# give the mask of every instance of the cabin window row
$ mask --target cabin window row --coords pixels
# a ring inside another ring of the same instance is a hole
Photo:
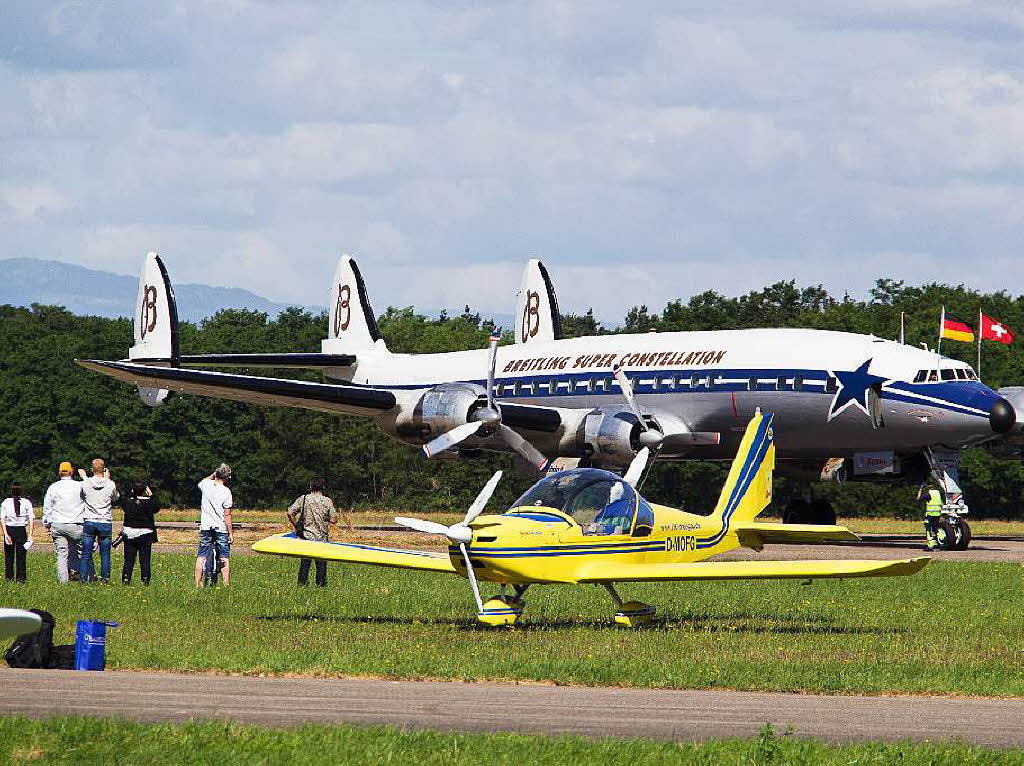
[[[495,393],[497,397],[514,396],[534,396],[558,395],[560,386],[568,395],[577,395],[612,392],[617,386],[612,377],[603,376],[586,379],[571,379],[563,383],[556,379],[545,381],[519,381],[497,384]],[[635,389],[642,381],[652,390],[711,390],[721,383],[724,375],[713,373],[700,374],[646,377],[642,376],[629,376]],[[801,391],[805,389],[805,381],[803,376],[798,375],[793,377],[763,378],[752,377],[747,380],[747,389],[751,391],[764,390],[768,387],[778,391]],[[825,383],[825,389],[829,394],[839,390],[835,377],[829,376]],[[821,381],[814,381],[819,386]]]

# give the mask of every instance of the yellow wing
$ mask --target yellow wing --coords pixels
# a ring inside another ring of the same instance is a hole
[[[765,544],[809,544],[859,540],[860,538],[845,527],[832,525],[812,525],[784,524],[750,521],[732,523],[732,530],[737,534],[740,545],[760,551]]]
[[[750,561],[720,561],[689,563],[640,564],[617,564],[598,561],[586,564],[581,569],[577,582],[623,582],[751,579],[812,579],[910,575],[920,571],[930,560],[930,556],[891,561],[867,560]]]
[[[386,567],[412,569],[457,574],[446,552],[394,549],[359,544],[311,541],[296,538],[293,533],[268,537],[252,545],[252,551],[263,554],[347,562]]]

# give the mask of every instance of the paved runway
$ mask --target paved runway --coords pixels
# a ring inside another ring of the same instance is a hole
[[[55,714],[115,716],[152,721],[213,717],[266,725],[295,725],[307,722],[396,725],[401,727],[470,731],[483,730],[687,740],[753,736],[768,722],[780,733],[792,725],[795,735],[832,741],[891,740],[946,740],[956,738],[988,746],[1024,746],[1024,700],[827,696],[711,691],[673,691],[472,683],[234,677],[156,673],[47,671],[1,669],[0,674],[0,714],[21,713],[37,717]]]

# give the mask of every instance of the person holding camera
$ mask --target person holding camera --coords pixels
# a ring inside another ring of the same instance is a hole
[[[100,555],[100,578],[105,585],[109,580],[111,564],[110,557],[113,519],[112,506],[121,497],[102,458],[95,458],[92,462],[92,477],[87,477],[84,470],[79,469],[79,473],[83,480],[81,484],[81,495],[84,502],[82,552],[79,574],[82,582],[89,582],[95,580],[94,562],[92,556],[94,544],[98,544]]]
[[[225,483],[232,477],[231,468],[223,462],[212,474],[199,482],[198,486],[201,493],[199,545],[195,568],[195,585],[198,589],[202,585],[206,559],[213,545],[221,562],[221,575],[225,586],[230,585],[230,545],[233,541],[233,528],[231,514],[233,499],[231,491]]]
[[[159,509],[151,489],[144,482],[133,482],[131,494],[121,500],[124,513],[124,521],[121,535],[124,546],[124,558],[122,570],[122,583],[130,586],[136,559],[138,558],[142,585],[149,585],[151,576],[151,555],[153,543],[157,542],[157,534],[155,526],[155,515]]]
[[[331,499],[323,494],[324,486],[322,480],[316,479],[310,483],[308,492],[298,497],[288,509],[287,517],[298,538],[306,540],[328,542],[330,524],[336,524],[338,520],[338,513]],[[316,568],[315,585],[326,588],[327,582],[327,561],[319,559],[315,559]],[[298,585],[303,586],[308,585],[309,572],[312,559],[304,558],[300,562],[298,573]]]

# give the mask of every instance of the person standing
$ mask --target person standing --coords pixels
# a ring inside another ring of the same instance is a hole
[[[920,486],[917,496],[918,501],[925,495],[925,514],[924,527],[926,539],[926,549],[930,551],[937,547],[937,529],[944,502],[942,494],[937,485],[932,482]]]
[[[216,551],[222,563],[222,575],[224,585],[230,585],[230,545],[233,541],[233,528],[231,514],[233,500],[232,493],[225,483],[233,476],[230,467],[223,462],[215,472],[198,483],[201,494],[199,544],[195,568],[195,587],[201,586],[207,556],[212,546],[216,546]]]
[[[140,574],[143,585],[149,585],[151,574],[151,559],[152,545],[158,540],[155,525],[155,515],[159,510],[151,489],[144,483],[134,482],[130,495],[122,500],[122,507],[124,511],[124,522],[122,532],[124,547],[124,558],[122,572],[122,583],[130,586],[136,558],[137,556],[139,561]]]
[[[329,525],[338,523],[338,513],[331,499],[323,494],[323,482],[318,479],[311,482],[307,493],[298,497],[287,511],[287,517],[299,539],[327,542],[329,535]],[[316,568],[315,585],[326,588],[327,582],[327,561],[319,559],[315,559]],[[298,584],[302,586],[308,585],[309,572],[312,559],[304,558],[300,562],[298,573]]]
[[[111,539],[113,519],[112,510],[113,504],[120,496],[116,486],[110,477],[110,472],[101,458],[97,458],[92,461],[93,476],[87,478],[83,469],[78,470],[82,478],[82,497],[84,501],[82,551],[82,557],[80,567],[80,578],[84,583],[95,579],[94,563],[92,557],[93,546],[98,542],[100,554],[100,578],[103,583],[109,583]]]
[[[50,485],[44,497],[42,521],[49,531],[55,545],[57,578],[60,583],[66,583],[70,580],[78,580],[82,546],[84,503],[82,496],[82,484],[73,478],[74,470],[71,462],[65,461],[58,466],[59,479]]]
[[[26,563],[27,543],[31,538],[34,522],[34,511],[31,502],[22,495],[22,487],[14,483],[11,487],[11,495],[0,503],[0,528],[3,534],[5,579],[9,580],[16,579],[21,582],[27,582]]]

